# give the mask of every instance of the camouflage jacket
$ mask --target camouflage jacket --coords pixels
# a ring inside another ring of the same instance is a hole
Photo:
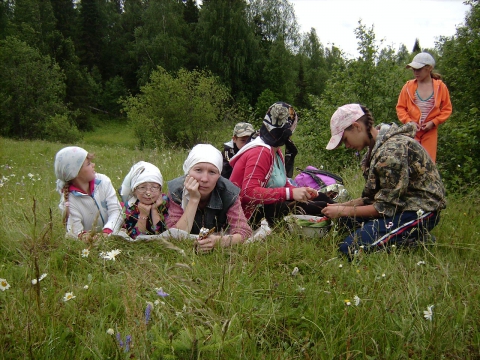
[[[436,166],[422,146],[414,139],[416,128],[414,123],[409,123],[400,127],[393,123],[389,125],[381,125],[375,144],[372,150],[371,160],[369,166],[365,165],[365,157],[363,161],[363,169],[366,182],[362,195],[365,204],[372,204],[379,213],[389,217],[394,216],[397,212],[410,211],[438,211],[446,207],[445,190]]]

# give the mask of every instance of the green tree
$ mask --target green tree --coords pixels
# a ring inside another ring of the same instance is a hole
[[[65,88],[63,75],[58,65],[54,64],[48,56],[41,55],[38,50],[30,47],[25,43],[13,37],[0,41],[0,117],[2,121],[0,127],[1,135],[6,136],[33,139],[38,138],[53,140],[73,141],[78,137],[79,133],[69,120],[69,113],[64,104]]]
[[[479,184],[480,160],[478,156],[480,152],[480,7],[479,1],[468,1],[471,7],[465,19],[465,25],[457,27],[455,36],[441,38],[438,45],[439,51],[442,55],[437,61],[436,69],[443,75],[443,79],[449,89],[453,107],[453,114],[439,129],[439,138],[437,163],[444,178],[452,189],[467,189],[466,185]]]
[[[191,72],[184,69],[179,70],[175,75],[171,75],[164,69],[160,67],[152,73],[149,83],[142,87],[138,95],[129,97],[123,102],[125,110],[141,146],[153,147],[170,145],[174,144],[187,147],[191,147],[198,142],[207,141],[212,127],[221,126],[230,100],[230,96],[227,88],[220,84],[219,80],[210,73],[196,70]]]
[[[221,78],[230,89],[235,97],[247,97],[251,103],[253,90],[250,85],[257,75],[255,57],[257,53],[257,43],[254,36],[254,32],[248,21],[246,11],[246,2],[242,0],[210,0],[203,4],[198,24],[199,46],[201,57],[200,62],[202,66],[208,69]]]
[[[184,6],[181,2],[169,0],[157,0],[149,2],[142,15],[142,24],[135,29],[135,42],[134,51],[138,60],[139,67],[138,72],[139,84],[145,84],[148,80],[151,72],[160,66],[169,71],[177,71],[185,65],[187,52],[184,34],[187,28],[187,25],[183,17]]]

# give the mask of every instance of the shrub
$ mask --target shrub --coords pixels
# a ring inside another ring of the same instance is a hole
[[[141,88],[141,93],[136,96],[132,96],[123,101],[124,108],[138,138],[141,146],[153,147],[171,144],[190,147],[199,142],[206,141],[212,128],[220,127],[229,109],[228,105],[230,98],[228,89],[220,84],[219,80],[208,72],[199,70],[189,71],[183,69],[172,75],[159,66],[152,74],[149,83]]]

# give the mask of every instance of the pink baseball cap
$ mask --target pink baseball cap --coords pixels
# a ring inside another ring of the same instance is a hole
[[[330,122],[331,134],[332,135],[330,140],[325,149],[331,150],[336,148],[340,143],[343,137],[344,131],[346,129],[364,115],[365,115],[359,104],[347,104],[337,109],[333,115]]]

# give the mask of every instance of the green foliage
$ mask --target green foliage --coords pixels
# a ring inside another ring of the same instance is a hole
[[[191,148],[194,144],[208,140],[211,129],[222,125],[230,98],[227,88],[220,84],[217,78],[205,71],[188,71],[183,69],[174,75],[169,74],[165,69],[160,67],[151,75],[149,84],[142,87],[140,95],[128,97],[124,102],[126,112],[141,146],[153,147],[174,144]]]
[[[442,56],[438,64],[445,81],[449,89],[453,107],[452,116],[439,129],[439,140],[437,162],[445,179],[451,188],[457,190],[461,189],[466,190],[470,187],[479,185],[480,159],[478,155],[480,151],[480,64],[480,4],[476,1],[471,1],[471,10],[466,18],[465,25],[457,28],[457,34],[450,38],[442,38],[439,46],[442,51]]]
[[[408,250],[398,248],[361,257],[358,262],[349,263],[337,255],[337,245],[342,239],[334,228],[324,239],[306,238],[277,227],[265,240],[230,248],[219,248],[207,255],[196,254],[191,242],[171,240],[167,243],[156,241],[131,243],[109,238],[96,245],[65,239],[58,206],[59,195],[54,189],[53,158],[62,145],[43,141],[16,141],[0,138],[0,177],[3,200],[0,206],[0,277],[10,283],[10,288],[0,292],[0,354],[7,359],[128,359],[338,359],[476,359],[480,353],[480,294],[478,290],[479,252],[476,242],[480,225],[478,191],[465,195],[451,194],[440,223],[433,231],[437,239],[437,245]],[[159,166],[166,181],[179,175],[187,152],[128,149],[117,146],[79,144],[96,155],[96,170],[109,176],[117,189],[133,163],[140,160],[150,161]],[[342,172],[348,190],[356,197],[361,190],[363,181],[356,167]],[[115,249],[121,250],[115,261],[102,260],[98,254]],[[423,318],[428,305],[434,305],[432,321]],[[147,301],[154,305],[147,324],[145,317]],[[67,292],[73,292],[74,298],[66,302],[62,299]],[[169,295],[161,298],[155,290],[161,287]],[[130,349],[124,347],[127,334],[132,338]],[[45,272],[46,277],[36,284],[31,282]],[[87,257],[81,256],[83,249],[90,249]],[[355,295],[361,301],[355,306]],[[120,347],[117,336],[124,342]]]
[[[5,40],[0,41],[0,117],[2,121],[0,127],[0,135],[33,139],[38,138],[46,138],[64,141],[70,141],[72,136],[76,133],[76,128],[68,119],[69,113],[64,104],[65,88],[63,74],[57,65],[52,63],[49,57],[40,55],[38,51],[30,47],[25,43],[13,37],[9,37]],[[53,129],[63,129],[57,135],[52,134]]]

